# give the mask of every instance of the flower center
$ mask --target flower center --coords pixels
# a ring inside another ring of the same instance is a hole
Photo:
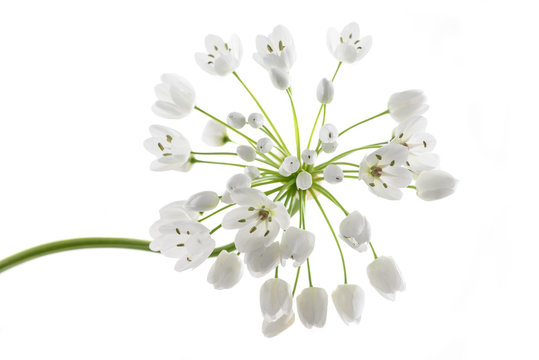
[[[261,221],[265,221],[269,216],[270,215],[268,210],[261,209],[258,213],[258,219]]]
[[[373,177],[380,177],[382,174],[382,169],[379,167],[374,167],[376,168],[371,168],[370,173]]]

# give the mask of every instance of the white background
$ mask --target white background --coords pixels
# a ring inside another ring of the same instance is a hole
[[[373,50],[358,64],[343,67],[336,81],[336,99],[328,108],[328,121],[342,128],[384,110],[390,93],[411,88],[423,88],[429,97],[429,131],[436,136],[443,168],[461,180],[455,196],[435,203],[422,202],[410,190],[399,203],[373,197],[362,183],[352,180],[331,188],[349,209],[356,209],[367,215],[373,227],[373,242],[379,253],[395,257],[409,286],[393,304],[381,297],[369,286],[364,269],[372,255],[345,249],[350,281],[366,289],[367,301],[361,325],[344,326],[330,303],[326,328],[307,331],[299,321],[275,339],[263,338],[257,291],[264,280],[245,275],[241,283],[230,291],[215,291],[205,280],[210,261],[192,272],[176,273],[173,260],[149,253],[126,250],[86,250],[47,256],[0,274],[0,359],[197,359],[214,357],[248,359],[298,358],[433,359],[536,359],[537,313],[537,161],[537,22],[532,1],[403,1],[274,1],[262,3],[251,1],[115,1],[3,1],[0,5],[0,258],[44,242],[82,236],[122,236],[146,239],[161,206],[202,190],[222,191],[225,179],[235,173],[235,168],[197,166],[189,173],[153,173],[147,168],[153,157],[142,148],[149,124],[158,123],[176,128],[190,138],[195,151],[210,151],[199,139],[206,120],[200,113],[175,122],[152,115],[153,88],[162,72],[176,72],[190,79],[197,89],[197,105],[223,118],[230,111],[249,113],[257,109],[233,77],[215,78],[198,69],[192,54],[202,50],[205,34],[215,33],[225,37],[236,32],[243,41],[245,56],[238,71],[291,141],[293,136],[287,97],[272,87],[263,69],[252,60],[255,35],[269,33],[276,24],[285,24],[295,37],[298,59],[293,71],[293,88],[304,135],[310,127],[318,107],[313,92],[320,78],[331,76],[337,64],[324,45],[326,29],[357,21],[363,33],[373,35]],[[309,203],[307,226],[317,234],[317,248],[312,256],[313,282],[331,292],[343,279],[336,247],[317,209]],[[341,150],[386,139],[395,123],[386,116],[351,132],[341,142]],[[216,232],[218,245],[232,241],[233,232]],[[295,271],[289,266],[279,271],[282,278],[292,283]],[[325,203],[335,224],[343,216]],[[300,290],[308,284],[304,273],[300,280]]]

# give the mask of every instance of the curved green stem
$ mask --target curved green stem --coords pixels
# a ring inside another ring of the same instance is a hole
[[[237,156],[237,153],[229,152],[197,152],[191,151],[191,154],[196,155],[224,155]]]
[[[343,134],[357,126],[367,122],[381,116],[389,113],[389,110],[387,110],[383,112],[367,119],[359,122],[351,126],[339,133],[339,136],[342,136]]]
[[[336,156],[328,161],[319,165],[315,167],[315,170],[322,169],[328,165],[338,160],[351,154],[358,151],[363,150],[382,147],[381,143],[377,143],[375,144],[367,145],[365,146],[349,150]]]
[[[301,148],[300,141],[299,128],[297,116],[291,92],[287,89],[286,91],[290,101],[293,115],[294,127],[295,138],[297,151],[297,157],[301,162]]]
[[[293,289],[292,294],[292,296],[294,296],[296,291],[298,281],[300,272],[301,266],[298,266],[298,267],[295,280]]]

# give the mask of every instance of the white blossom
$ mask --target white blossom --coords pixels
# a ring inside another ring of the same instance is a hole
[[[281,263],[284,267],[287,259],[293,259],[295,267],[301,266],[313,251],[315,244],[315,237],[313,233],[296,227],[289,227],[283,234],[280,245],[280,251]]]
[[[338,286],[332,294],[332,299],[335,307],[339,315],[345,324],[349,325],[351,323],[359,323],[364,309],[365,297],[364,291],[358,285],[352,284],[343,284]]]
[[[246,253],[244,259],[245,265],[246,263],[248,269],[252,276],[257,277],[261,277],[267,274],[275,268],[279,264],[280,254],[280,248],[278,242],[274,242],[267,246],[262,246]]]
[[[252,147],[248,145],[239,145],[236,150],[237,154],[241,159],[245,161],[250,162],[254,161],[256,158],[256,152],[253,147]]]
[[[419,174],[416,180],[415,185],[418,198],[419,197],[423,200],[429,201],[442,199],[454,193],[458,181],[450,174],[444,171],[435,168],[434,170],[424,171]]]
[[[323,152],[328,153],[334,153],[338,146],[338,142],[336,141],[333,142],[321,143],[321,148]]]
[[[272,278],[265,281],[260,290],[260,306],[264,320],[271,322],[276,321],[284,315],[289,315],[292,311],[293,302],[290,285],[285,281],[279,278]]]
[[[151,170],[156,171],[176,170],[179,171],[188,171],[192,165],[191,161],[191,148],[187,139],[177,131],[167,127],[159,125],[151,125],[149,130],[152,137],[145,140],[144,147],[158,158],[151,163]]]
[[[251,113],[248,117],[247,121],[252,128],[257,129],[262,128],[260,127],[264,126],[264,117],[262,114],[258,113]]]
[[[325,78],[322,78],[317,87],[317,94],[316,92],[317,100],[322,104],[328,104],[332,102],[334,95],[334,89],[333,82]]]
[[[407,119],[413,116],[421,115],[427,111],[429,107],[426,103],[427,98],[422,90],[414,89],[396,93],[391,96],[388,102],[388,110],[393,119],[399,122]]]
[[[282,69],[275,67],[274,67],[269,70],[270,79],[275,88],[279,90],[285,90],[290,87],[290,77],[288,72]]]
[[[240,129],[244,127],[246,123],[246,120],[244,115],[238,112],[232,112],[227,115],[227,123],[232,127],[236,129]]]
[[[296,185],[298,189],[303,190],[308,190],[312,185],[312,175],[308,172],[303,170],[297,175],[296,180]]]
[[[341,221],[339,229],[340,231],[340,238],[344,241],[351,247],[356,250],[361,252],[365,250],[365,246],[370,240],[371,232],[369,223],[365,217],[357,211],[353,211],[346,216],[346,218]]]
[[[402,196],[402,192],[399,188],[407,187],[410,183],[412,179],[412,173],[403,166],[408,158],[408,150],[403,146],[396,144],[388,144],[368,155],[364,158],[360,165],[359,176],[369,187],[370,191],[379,196],[391,200],[399,200]]]
[[[152,109],[155,114],[164,118],[171,119],[179,119],[188,115],[194,107],[196,94],[192,85],[185,79],[175,74],[162,74],[161,79],[162,83],[155,86],[155,92],[158,99],[154,104]]]
[[[244,169],[244,174],[248,176],[251,180],[253,180],[259,177],[260,177],[260,173],[259,169],[255,166],[246,166]]]
[[[226,250],[222,250],[217,257],[207,276],[207,281],[214,286],[214,288],[218,290],[231,288],[239,282],[243,274],[243,265],[237,254],[233,252],[227,252]]]
[[[186,201],[185,206],[187,209],[195,211],[202,212],[208,211],[213,209],[219,204],[220,200],[218,194],[212,191],[203,191],[193,195]]]
[[[251,179],[248,175],[244,174],[235,174],[228,180],[226,185],[226,189],[221,199],[225,203],[230,204],[234,203],[231,197],[231,193],[239,189],[249,188],[251,184]]]
[[[295,319],[295,314],[292,312],[288,314],[285,314],[278,319],[273,321],[268,321],[264,320],[262,326],[262,331],[264,336],[269,337],[273,337],[277,335],[288,328],[294,323]]]
[[[314,165],[314,162],[315,164],[317,158],[317,154],[315,150],[306,149],[302,151],[301,156],[302,159],[304,163],[305,163],[308,165]]]
[[[196,221],[199,216],[199,212],[186,208],[185,203],[187,202],[182,200],[183,201],[177,201],[170,203],[163,207],[159,211],[160,217],[151,227],[149,232],[152,238],[156,239],[162,235],[159,230],[162,226],[175,221],[184,220],[192,220]],[[150,249],[154,251],[158,251],[160,250],[158,242],[154,241],[150,243]]]
[[[202,137],[203,142],[210,146],[222,146],[230,140],[228,136],[226,127],[220,123],[214,120],[210,119],[203,130]]]
[[[262,137],[264,138],[260,138],[257,142],[257,149],[259,152],[264,154],[269,152],[271,151],[273,147],[273,143],[272,140],[266,137]]]
[[[213,75],[219,75],[224,76],[236,70],[240,63],[242,56],[242,47],[241,42],[236,35],[232,35],[228,43],[224,42],[223,39],[218,36],[209,34],[205,37],[205,45],[207,53],[195,53],[195,59],[198,65],[205,71]]]
[[[283,161],[279,169],[279,173],[284,176],[288,176],[298,171],[300,166],[300,163],[296,156],[287,156]]]
[[[298,315],[301,321],[306,328],[316,327],[321,328],[325,325],[327,316],[328,298],[327,292],[322,288],[314,287],[310,287],[304,289],[296,299],[297,309]]]
[[[325,124],[320,128],[319,133],[319,138],[322,143],[333,143],[337,141],[338,137],[338,131],[336,127],[332,124]]]
[[[352,63],[361,60],[369,51],[372,45],[372,40],[371,36],[360,37],[359,25],[356,23],[350,23],[344,27],[340,34],[335,28],[329,28],[327,35],[327,44],[331,53],[337,60],[348,63]]]
[[[253,57],[255,61],[269,71],[273,68],[277,68],[284,71],[288,72],[294,63],[296,58],[295,46],[291,35],[287,28],[281,25],[279,25],[274,28],[272,33],[268,36],[258,35],[256,39],[256,45],[257,53],[255,53]]]
[[[342,182],[344,179],[344,173],[340,166],[332,164],[330,164],[325,168],[323,173],[324,175],[324,180],[330,184],[334,184]]]
[[[399,269],[392,257],[380,256],[367,266],[367,275],[372,286],[384,297],[389,300],[394,301],[396,297],[396,292],[400,291],[404,291],[406,286]]]

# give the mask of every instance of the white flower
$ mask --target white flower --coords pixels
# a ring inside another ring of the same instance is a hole
[[[424,171],[420,173],[416,180],[415,185],[417,193],[417,196],[424,200],[429,201],[441,199],[454,193],[458,181],[450,174],[444,171],[437,169],[434,170]]]
[[[402,196],[402,191],[399,189],[409,185],[412,179],[412,173],[403,167],[408,157],[408,150],[403,146],[395,144],[388,144],[368,155],[364,158],[360,165],[359,174],[359,178],[369,185],[369,189],[375,194],[381,197],[391,200],[399,200]]]
[[[239,145],[236,150],[237,154],[241,159],[245,161],[250,162],[254,161],[256,158],[256,152],[251,146],[247,145]]]
[[[264,117],[262,114],[258,113],[252,113],[248,116],[248,120],[249,125],[255,129],[257,129],[261,128],[264,124]]]
[[[350,284],[344,284],[338,286],[332,294],[332,300],[337,311],[342,320],[348,325],[351,323],[359,323],[360,321],[364,306],[365,300],[365,295],[363,290],[358,285]]]
[[[214,209],[218,205],[220,201],[219,197],[216,192],[210,191],[203,191],[193,195],[186,201],[185,206],[188,209],[194,211],[203,212],[208,211]]]
[[[333,142],[321,143],[321,149],[326,153],[333,153],[337,149],[338,143],[337,141]]]
[[[256,39],[257,54],[256,52],[253,57],[255,61],[269,71],[273,68],[277,68],[288,72],[291,68],[295,61],[296,57],[294,42],[290,33],[287,28],[279,24],[268,37],[259,34]]]
[[[388,102],[388,110],[393,119],[399,122],[401,121],[417,115],[421,115],[427,111],[429,107],[426,103],[427,99],[422,90],[413,89],[392,94]]]
[[[269,152],[272,150],[273,146],[273,143],[270,138],[264,137],[257,141],[257,149],[259,152],[264,154]]]
[[[315,150],[306,149],[302,151],[301,156],[302,159],[304,163],[305,163],[308,165],[314,165],[314,162],[315,164],[317,158],[317,154]]]
[[[317,100],[322,104],[328,104],[332,102],[334,95],[334,89],[333,82],[325,78],[323,78],[319,83],[317,87]]]
[[[333,143],[337,141],[338,137],[338,131],[336,127],[332,124],[324,124],[320,129],[319,134],[319,138],[322,143]]]
[[[270,79],[275,88],[279,90],[285,90],[290,87],[290,77],[288,72],[279,68],[274,67],[269,70]]]
[[[236,129],[240,129],[243,128],[246,123],[246,120],[244,115],[238,112],[232,112],[227,115],[227,123],[232,127]]]
[[[231,193],[239,189],[249,188],[251,183],[251,179],[248,175],[244,174],[235,174],[228,180],[226,185],[226,189],[221,199],[225,203],[230,204],[234,203],[231,197]]]
[[[159,125],[152,125],[149,129],[152,138],[145,140],[144,147],[158,158],[151,163],[151,170],[156,171],[174,170],[183,171],[188,171],[192,165],[190,161],[191,155],[191,148],[187,139],[178,132],[172,129]]]
[[[179,119],[188,115],[194,107],[195,101],[195,91],[191,84],[185,79],[175,74],[162,74],[161,79],[162,83],[156,85],[155,92],[158,99],[154,104],[152,109],[155,114],[164,118],[171,119]]]
[[[213,35],[207,35],[205,39],[205,45],[207,53],[195,53],[195,60],[202,69],[211,74],[224,76],[234,71],[239,66],[242,56],[242,47],[241,42],[236,35],[232,35],[228,43],[225,43],[219,36]]]
[[[371,231],[370,229],[370,225],[366,218],[357,211],[348,214],[347,216],[340,224],[339,231],[340,229],[340,238],[344,241],[351,247],[356,250],[361,252],[366,249],[363,245],[368,243],[370,240]]]
[[[405,291],[405,284],[399,269],[392,257],[380,256],[367,266],[367,275],[372,286],[384,297],[389,300],[394,301],[396,297],[396,291]]]
[[[315,237],[313,233],[296,227],[289,227],[283,234],[280,245],[281,264],[284,266],[287,259],[293,259],[295,267],[301,266],[313,251],[315,243]]]
[[[338,165],[330,164],[325,168],[323,173],[324,175],[324,180],[330,184],[334,184],[342,182],[344,178],[344,173],[342,169]]]
[[[232,200],[241,207],[232,210],[225,215],[222,221],[223,228],[228,229],[239,229],[235,239],[236,248],[241,252],[247,252],[252,251],[260,247],[269,245],[277,236],[280,228],[287,229],[289,225],[290,219],[288,212],[281,202],[273,202],[262,192],[255,189],[248,188],[246,189],[239,189],[231,193]]]
[[[327,316],[328,297],[327,293],[324,289],[316,287],[310,287],[304,289],[296,299],[298,316],[305,327],[308,328],[316,327],[321,328],[325,325]]]
[[[280,252],[279,243],[273,242],[272,244],[266,247],[262,246],[254,250],[250,251],[245,254],[244,261],[248,269],[252,276],[257,277],[261,277],[267,274],[274,269],[278,265],[280,256]]]
[[[292,313],[292,309],[293,301],[290,286],[287,282],[279,278],[272,278],[265,281],[260,290],[260,307],[265,321],[272,322],[277,320],[283,316]]]
[[[207,281],[214,286],[214,288],[219,290],[231,288],[239,282],[243,274],[243,266],[237,254],[233,252],[227,252],[226,250],[222,250],[217,257],[207,276]]]
[[[298,171],[300,166],[300,163],[296,156],[287,156],[283,161],[279,169],[279,173],[284,176],[288,176]]]
[[[312,185],[312,177],[310,173],[302,170],[297,176],[296,179],[296,184],[297,188],[301,190],[305,190],[309,189]]]
[[[215,242],[211,237],[207,228],[201,224],[197,222],[189,220],[182,220],[168,223],[160,227],[158,230],[161,235],[155,239],[151,247],[159,250],[165,256],[179,259],[174,268],[178,271],[183,271],[190,268],[192,269],[196,267],[206,260],[215,248]]]
[[[171,203],[170,203],[160,209],[160,219],[154,223],[151,227],[149,231],[152,238],[156,239],[162,235],[159,230],[162,226],[175,221],[182,220],[192,220],[197,221],[200,212],[187,209],[185,206],[186,201],[176,201]],[[150,249],[154,251],[160,251],[159,242],[154,241],[150,243]]]
[[[264,320],[262,326],[262,331],[265,337],[273,337],[277,335],[288,328],[294,323],[295,319],[295,315],[292,311],[290,314],[286,314],[282,316],[278,319],[274,321],[269,322],[269,321]]]
[[[218,122],[214,120],[210,119],[203,130],[202,136],[202,140],[208,145],[213,146],[222,146],[230,140],[227,134],[227,130],[225,126]]]
[[[251,180],[253,180],[259,177],[260,177],[260,173],[259,169],[255,166],[246,166],[244,169],[244,174],[248,176]]]
[[[431,135],[425,132],[427,121],[424,117],[415,116],[400,122],[393,132],[394,138],[390,141],[404,146],[408,149],[408,156],[406,164],[409,169],[416,172],[433,169],[437,167],[439,163],[438,155],[431,153],[436,144],[435,138]]]
[[[344,27],[340,35],[335,28],[329,28],[327,35],[327,44],[330,51],[337,60],[348,63],[352,63],[361,60],[369,51],[372,45],[372,37],[367,36],[360,38],[360,33],[358,23],[350,23]]]

